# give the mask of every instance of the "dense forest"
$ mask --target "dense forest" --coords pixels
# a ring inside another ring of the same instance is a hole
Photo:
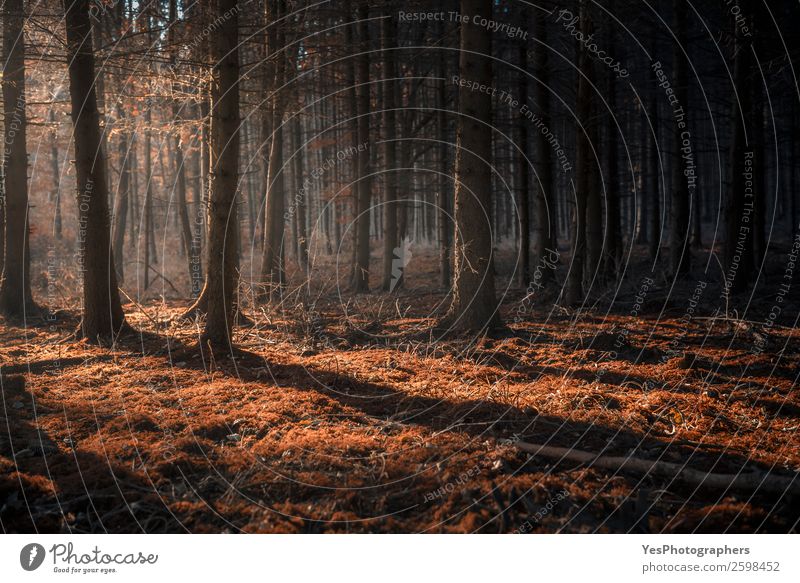
[[[800,208],[800,70],[797,2],[756,0],[436,0],[2,0],[2,172],[0,204],[0,527],[11,532],[795,532],[800,518],[800,337]]]

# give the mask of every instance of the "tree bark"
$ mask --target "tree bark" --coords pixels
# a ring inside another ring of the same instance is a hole
[[[209,231],[206,286],[205,292],[207,304],[207,318],[201,340],[213,347],[228,348],[232,347],[232,328],[237,294],[238,258],[238,226],[236,200],[238,181],[239,135],[240,114],[239,109],[238,0],[218,0],[218,11],[219,33],[215,39],[215,54],[213,70],[213,91],[211,112],[213,164],[212,169],[209,208]]]
[[[491,154],[492,132],[491,120],[492,106],[491,97],[485,92],[474,91],[460,85],[455,171],[455,272],[452,303],[444,322],[453,329],[477,332],[498,327],[500,320],[494,285],[492,228]],[[492,0],[461,0],[461,14],[474,15],[470,21],[461,23],[459,66],[460,78],[481,85],[492,86],[491,35],[487,29],[474,23],[482,18],[492,20]]]
[[[24,12],[22,0],[6,0],[3,13],[4,69],[2,79],[5,145],[3,167],[5,206],[4,257],[2,279],[0,286],[0,312],[7,317],[20,318],[30,314],[35,308],[33,301],[30,282],[30,261],[28,215],[27,147],[26,136],[27,126],[25,84]]]
[[[358,120],[357,125],[357,165],[356,188],[357,195],[356,216],[356,259],[353,276],[353,291],[360,293],[369,292],[370,228],[370,212],[372,180],[370,174],[370,147],[368,147],[370,128],[369,42],[368,15],[368,5],[366,0],[361,0],[358,5],[359,37],[361,54],[358,58],[357,65],[358,80],[357,99]]]
[[[284,45],[283,29],[279,28],[275,38],[275,48],[269,47],[273,53],[269,58],[277,58],[272,96],[272,119],[271,124],[273,131],[268,168],[264,231],[265,235],[261,267],[261,277],[264,289],[260,295],[262,299],[268,297],[272,302],[280,297],[284,281],[285,205],[285,182],[283,150],[283,119],[285,104],[282,87],[285,76],[285,63],[283,54],[279,52]],[[280,18],[284,13],[282,1],[274,2],[273,18]]]
[[[132,144],[127,128],[120,132],[118,149],[120,162],[120,172],[118,190],[114,208],[113,243],[117,275],[120,283],[124,281],[124,243],[131,186],[131,159],[133,155],[131,148]],[[125,124],[125,115],[123,106],[119,103],[117,107],[118,117],[121,123]]]
[[[530,158],[528,124],[527,120],[523,119],[518,122],[518,150],[517,155],[519,168],[518,183],[519,246],[520,250],[518,270],[519,284],[525,289],[531,281],[530,238],[531,223],[530,196],[530,169],[529,162]],[[528,44],[520,42],[518,51],[521,71],[518,72],[519,102],[528,105]],[[524,9],[520,12],[524,15]]]
[[[439,166],[438,181],[439,245],[440,283],[443,290],[449,291],[452,281],[452,238],[453,231],[451,173],[448,152],[450,146],[447,119],[447,88],[445,59],[448,51],[440,50],[437,60],[438,75],[441,79],[437,86],[437,128],[439,132],[438,162]],[[445,33],[445,27],[442,23],[442,37]]]
[[[591,66],[590,57],[582,46],[578,48],[578,81],[576,115],[582,127],[577,127],[576,144],[576,166],[575,205],[573,217],[572,242],[572,257],[567,281],[565,302],[569,305],[578,305],[583,299],[584,265],[587,247],[587,206],[592,180],[592,144],[589,136],[591,120]],[[590,26],[588,18],[588,9],[585,0],[580,1],[580,29],[584,39],[589,35]]]
[[[534,245],[537,255],[536,262],[541,262],[542,258],[548,255],[548,250],[557,250],[557,219],[554,195],[553,164],[552,148],[544,132],[536,131],[536,154],[539,162],[537,166],[538,175],[535,206],[536,238]],[[537,44],[534,48],[533,62],[534,74],[537,80],[534,86],[534,97],[538,106],[539,115],[544,127],[551,128],[551,108],[547,38],[547,28],[545,16],[539,12],[534,19],[534,31],[541,44]],[[543,268],[540,275],[539,285],[553,278],[553,270]]]
[[[384,291],[393,291],[396,282],[393,266],[397,265],[400,258],[396,256],[398,248],[397,215],[397,166],[396,95],[397,71],[396,62],[397,26],[394,12],[389,12],[382,22],[383,48],[383,76],[385,80],[384,103],[385,148],[384,153],[386,166],[384,175],[385,193],[385,203],[383,207],[384,222],[383,276],[382,287]]]
[[[688,179],[684,174],[686,166],[683,156],[682,144],[685,139],[692,140],[688,130],[675,129],[675,157],[673,167],[670,260],[671,269],[674,276],[687,275],[690,269],[689,241],[691,232],[690,221],[690,193]],[[686,0],[674,0],[676,39],[674,55],[675,67],[675,95],[684,112],[684,116],[688,118],[688,45],[687,17],[689,9]]]
[[[108,189],[100,137],[100,125],[95,86],[95,67],[89,17],[89,0],[64,0],[67,41],[67,54],[77,182],[77,202],[79,213],[78,249],[83,282],[83,313],[79,334],[92,342],[113,338],[126,324],[119,296],[110,233],[108,205]]]
[[[749,193],[743,173],[750,163],[750,171],[760,172],[753,162],[752,144],[748,144],[748,136],[752,136],[749,119],[752,114],[751,51],[751,37],[744,35],[740,27],[733,24],[735,31],[734,84],[732,120],[733,128],[733,137],[731,141],[729,167],[729,191],[725,208],[726,238],[723,251],[723,264],[725,268],[724,293],[726,297],[744,290],[750,282],[753,260],[753,218],[754,196],[751,183]],[[746,4],[743,11],[748,21],[752,23],[751,4]]]

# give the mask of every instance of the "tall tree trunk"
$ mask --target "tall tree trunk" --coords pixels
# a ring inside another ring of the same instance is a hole
[[[147,84],[148,94],[146,100],[144,116],[144,141],[145,195],[142,221],[144,230],[143,269],[143,288],[145,292],[149,288],[150,280],[150,274],[151,256],[154,245],[151,245],[151,238],[154,238],[153,203],[153,197],[152,186],[153,182],[152,161],[152,134],[151,130],[152,122],[152,94],[154,90],[151,84]],[[146,9],[148,13],[146,19],[148,45],[153,47],[153,30],[154,22],[151,14],[152,6],[148,5]]]
[[[745,290],[750,281],[753,262],[752,242],[754,197],[752,182],[749,189],[742,175],[749,166],[750,171],[761,172],[754,164],[752,143],[748,143],[748,137],[752,141],[752,127],[749,121],[752,113],[751,44],[751,38],[743,33],[741,27],[732,24],[735,30],[734,84],[732,120],[733,132],[730,149],[728,195],[725,208],[726,237],[723,252],[723,264],[725,268],[725,295],[738,293]],[[742,10],[750,24],[752,8],[748,3]]]
[[[650,196],[650,208],[646,218],[649,223],[649,237],[648,254],[651,260],[656,262],[661,244],[662,228],[661,206],[660,202],[664,175],[662,170],[660,144],[661,125],[660,110],[655,90],[652,90],[650,102],[650,111],[652,127],[652,135],[650,140],[648,173],[652,190],[648,193],[643,193],[644,196]]]
[[[598,135],[599,131],[599,124],[597,120],[595,101],[592,96],[595,78],[593,57],[586,54],[584,74],[588,76],[588,117],[582,118],[588,141],[585,162],[587,166],[588,182],[586,193],[586,218],[584,223],[586,234],[586,250],[584,272],[584,288],[587,293],[598,279],[601,264],[603,247],[603,227],[602,201],[599,176],[600,172],[599,159],[600,151]],[[590,7],[588,2],[583,5],[581,21],[585,39],[594,34],[594,26],[591,15]]]
[[[585,49],[582,45],[578,50],[578,81],[576,115],[582,127],[577,127],[576,144],[576,164],[575,209],[573,217],[572,242],[572,258],[566,288],[565,302],[570,305],[578,305],[583,299],[584,265],[587,249],[587,229],[586,225],[588,204],[592,180],[593,168],[592,143],[590,139],[591,112],[592,108],[591,95],[591,60]],[[591,33],[586,0],[580,0],[580,30],[584,39]],[[592,263],[589,262],[588,274],[593,274]]]
[[[53,191],[52,200],[54,204],[54,217],[53,234],[56,240],[61,240],[63,236],[63,225],[61,205],[61,194],[60,173],[58,143],[58,124],[56,120],[54,111],[51,107],[48,117],[48,120],[53,126],[50,137],[51,141],[51,159],[53,178]]]
[[[213,160],[209,206],[209,237],[208,244],[206,288],[201,296],[206,295],[207,318],[201,340],[205,343],[222,348],[232,347],[232,329],[237,292],[238,258],[238,226],[236,200],[238,181],[239,135],[240,116],[239,107],[238,0],[217,0],[219,32],[216,36],[213,72],[213,92],[211,114],[211,129]]]
[[[186,175],[186,160],[181,133],[180,123],[182,116],[182,106],[176,99],[172,104],[173,122],[177,127],[174,132],[173,139],[173,149],[175,156],[175,187],[177,210],[180,223],[183,244],[187,259],[187,264],[191,293],[194,268],[195,251],[194,240],[189,217],[187,196]],[[177,0],[169,0],[169,25],[168,33],[170,46],[174,46],[174,31],[177,19]],[[177,60],[173,59],[173,67]]]
[[[115,262],[119,282],[124,282],[124,242],[128,211],[131,186],[131,160],[132,156],[130,135],[127,128],[123,128],[119,136],[119,144],[118,148],[120,164],[120,174],[117,195],[114,208],[113,243]],[[117,104],[117,112],[120,123],[126,124],[123,104]]]
[[[383,51],[383,76],[386,81],[383,100],[384,107],[385,145],[385,203],[383,207],[384,220],[383,279],[382,287],[384,291],[393,291],[397,280],[394,274],[394,267],[402,270],[402,258],[399,251],[397,234],[397,163],[396,100],[397,69],[396,65],[397,25],[392,10],[382,21]]]
[[[439,227],[439,249],[440,283],[443,290],[448,291],[451,285],[452,239],[453,231],[451,173],[448,154],[449,146],[449,134],[447,120],[447,102],[446,59],[448,51],[440,50],[437,59],[438,75],[440,79],[437,85],[437,127],[439,134],[438,158],[439,172],[437,179],[438,191]],[[441,32],[443,37],[446,29],[443,22]]]
[[[609,68],[607,72],[608,87],[607,100],[610,110],[606,115],[606,142],[604,148],[606,159],[606,168],[607,172],[605,206],[605,227],[603,243],[603,273],[610,281],[616,281],[619,273],[622,233],[620,223],[620,195],[621,187],[618,169],[618,132],[615,117],[617,113],[617,86],[618,80],[615,72]],[[614,32],[614,21],[609,17],[606,21],[607,32],[606,41],[611,54],[616,54],[616,36]],[[615,2],[611,0],[608,6],[609,12],[613,14],[616,7]]]
[[[518,197],[519,235],[520,247],[518,276],[520,285],[524,288],[531,282],[530,239],[530,196],[529,145],[528,122],[524,118],[518,122],[518,150],[517,154],[519,167],[518,182]],[[521,104],[528,104],[528,51],[530,46],[522,41],[519,45],[519,65],[521,70],[518,74],[519,98]],[[520,13],[525,13],[523,8]]]
[[[305,151],[302,121],[299,115],[295,115],[293,123],[294,145],[295,143],[294,165],[296,202],[295,215],[295,230],[297,246],[298,263],[303,270],[307,271],[309,266],[307,231],[306,227],[307,217],[307,200],[310,195],[310,191],[307,187],[304,177],[304,159]],[[298,192],[302,189],[302,195]]]
[[[25,54],[23,29],[24,17],[22,0],[6,0],[3,13],[4,69],[2,79],[5,145],[3,168],[5,203],[4,257],[2,279],[0,286],[0,311],[4,316],[17,318],[27,316],[34,309],[30,281],[30,261],[28,215],[27,149],[26,135],[27,127],[25,85]]]
[[[494,285],[492,230],[491,153],[492,131],[490,122],[492,106],[491,97],[485,92],[473,91],[464,86],[459,86],[459,110],[455,170],[455,272],[452,303],[445,321],[453,329],[479,331],[501,325]],[[486,28],[474,23],[483,19],[492,20],[492,0],[461,0],[461,13],[473,16],[468,22],[461,22],[459,66],[459,77],[479,85],[492,86],[491,34]]]
[[[548,250],[557,250],[557,224],[556,203],[554,197],[554,190],[552,149],[546,134],[541,131],[535,132],[538,176],[535,206],[535,233],[536,239],[534,245],[537,255],[536,262],[541,262],[542,258],[549,255]],[[534,72],[537,81],[534,85],[534,98],[538,106],[539,116],[544,127],[551,128],[552,121],[549,76],[546,17],[540,13],[535,16],[534,23],[535,36],[541,43],[534,46],[533,64]],[[541,284],[552,278],[553,272],[549,269],[543,269],[539,280]]]
[[[357,100],[358,116],[357,174],[356,181],[357,200],[356,211],[356,259],[353,276],[353,288],[355,292],[369,292],[370,228],[370,213],[372,180],[370,174],[370,147],[368,147],[370,128],[369,42],[368,4],[366,0],[361,0],[358,5],[359,37],[361,54],[358,58],[357,66],[358,80]]]
[[[684,155],[694,155],[691,146],[691,136],[687,128],[676,127],[674,132],[675,136],[675,158],[673,166],[672,182],[670,263],[673,276],[689,274],[690,266],[689,240],[691,231],[690,224],[690,194],[688,178],[684,173],[688,167]],[[674,55],[675,69],[675,94],[682,111],[684,123],[688,123],[688,42],[687,19],[689,8],[686,0],[674,0],[676,40]],[[688,141],[688,149],[683,145]]]
[[[110,233],[108,205],[108,190],[100,136],[100,123],[95,88],[95,68],[89,16],[89,0],[64,0],[71,107],[77,181],[77,202],[79,213],[78,247],[83,277],[83,313],[79,334],[93,342],[114,337],[126,324],[119,297]]]
[[[277,58],[272,97],[272,119],[271,124],[273,131],[268,168],[264,231],[265,235],[261,266],[261,278],[265,288],[262,297],[267,294],[272,302],[280,296],[284,279],[285,207],[285,181],[283,151],[283,120],[285,101],[282,87],[285,76],[285,62],[282,50],[285,36],[283,32],[283,28],[279,28],[275,40],[276,49],[270,48],[273,52],[269,58]],[[274,2],[273,18],[279,19],[284,14],[283,1]]]

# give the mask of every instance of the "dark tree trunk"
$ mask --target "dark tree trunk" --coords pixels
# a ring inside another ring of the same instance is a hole
[[[606,158],[606,165],[605,226],[603,244],[603,266],[602,273],[609,281],[616,281],[619,273],[622,235],[620,223],[620,199],[621,183],[619,175],[618,150],[618,129],[615,120],[618,113],[617,102],[617,86],[618,80],[615,72],[609,68],[607,72],[608,85],[607,100],[610,110],[606,115],[606,141],[603,148]],[[613,20],[609,18],[606,22],[608,33],[606,37],[611,54],[616,54],[616,40],[613,27]],[[609,11],[614,14],[616,6],[613,0],[608,5]]]
[[[452,206],[451,169],[448,156],[449,144],[449,134],[447,120],[447,88],[445,59],[447,55],[447,51],[440,51],[437,59],[438,75],[441,79],[437,86],[437,125],[440,143],[438,149],[438,169],[439,173],[437,178],[438,192],[439,230],[438,236],[439,244],[440,285],[445,291],[449,290],[452,280],[452,237],[453,229]],[[444,24],[441,32],[444,34]]]
[[[651,94],[650,107],[650,112],[652,127],[652,134],[649,140],[649,159],[648,174],[650,178],[651,191],[643,194],[650,197],[650,208],[646,218],[649,222],[649,236],[648,255],[653,262],[657,261],[661,243],[662,227],[661,206],[660,202],[664,175],[661,160],[660,143],[661,125],[659,105],[654,88]]]
[[[77,203],[79,211],[78,248],[83,278],[83,311],[80,334],[91,342],[112,338],[126,325],[119,297],[110,233],[108,205],[108,189],[100,137],[100,123],[95,88],[95,67],[89,15],[89,0],[64,0],[67,41],[67,53],[77,181]]]
[[[670,264],[673,276],[689,274],[690,266],[689,239],[691,234],[690,215],[690,192],[688,178],[684,173],[687,168],[686,155],[694,155],[691,145],[691,135],[687,128],[676,127],[674,131],[675,137],[675,158],[673,162],[672,182]],[[675,24],[677,40],[674,53],[675,71],[675,94],[678,102],[683,111],[683,123],[688,124],[688,42],[687,19],[689,8],[686,0],[674,0]],[[688,140],[688,149],[684,145]]]
[[[310,193],[304,182],[304,159],[305,149],[303,141],[302,123],[299,115],[295,115],[293,122],[293,137],[295,148],[294,158],[295,192],[296,197],[295,222],[298,262],[302,269],[307,270],[309,266],[308,247],[306,224],[307,218],[307,199]],[[302,194],[298,191],[302,190]]]
[[[368,5],[366,0],[361,0],[358,7],[360,51],[357,64],[358,80],[358,107],[358,140],[356,190],[357,194],[356,207],[356,259],[353,276],[353,289],[357,292],[369,292],[370,228],[370,212],[372,180],[370,174],[370,153],[371,149],[368,145],[370,129],[369,42],[368,17]]]
[[[554,194],[553,163],[553,152],[546,134],[541,131],[536,131],[536,153],[539,163],[537,167],[538,175],[535,209],[536,232],[535,248],[538,262],[549,255],[549,251],[557,251],[557,218]],[[545,16],[539,12],[534,18],[534,31],[541,44],[535,44],[533,61],[534,75],[538,80],[534,85],[534,95],[543,127],[551,128],[552,121],[547,40],[547,29]],[[552,269],[542,269],[538,280],[540,285],[553,277]]]
[[[283,119],[285,103],[282,86],[285,78],[285,63],[282,51],[285,36],[281,27],[276,34],[274,47],[278,47],[268,58],[278,58],[275,68],[272,99],[272,117],[271,126],[273,130],[268,168],[264,231],[264,243],[261,266],[261,278],[265,288],[261,295],[263,299],[267,297],[272,301],[280,297],[284,280],[285,208],[285,181],[283,149],[284,145]],[[283,1],[278,1],[273,4],[272,17],[278,19],[284,14]]]
[[[730,148],[728,195],[725,208],[726,237],[723,253],[723,264],[725,268],[725,295],[735,294],[745,290],[750,281],[753,262],[752,246],[754,195],[751,182],[749,190],[742,173],[749,167],[751,171],[760,171],[754,164],[752,146],[748,141],[748,135],[752,141],[752,125],[749,120],[752,113],[751,45],[751,37],[744,35],[740,27],[734,24],[736,40],[733,71],[734,77],[733,109],[732,114],[733,136]],[[751,22],[751,7],[747,5],[742,9]]]
[[[54,204],[54,215],[53,234],[56,240],[61,240],[63,236],[63,226],[61,204],[61,195],[60,172],[58,146],[58,125],[56,121],[54,109],[50,109],[48,120],[54,126],[51,135],[52,144],[51,145],[51,160],[53,176],[53,191],[52,200]]]
[[[492,233],[491,152],[492,134],[491,123],[492,104],[490,95],[461,86],[459,90],[459,110],[455,170],[455,270],[452,304],[445,320],[453,329],[476,331],[494,328],[501,324],[494,282]],[[490,21],[492,14],[492,0],[461,0],[461,14],[474,15],[469,22],[461,22],[461,33],[459,72],[461,78],[481,85],[492,86],[492,64],[490,58],[482,56],[491,54],[491,33],[485,28],[473,23],[483,18]]]
[[[23,0],[6,0],[3,12],[4,67],[2,81],[5,145],[3,168],[5,203],[4,255],[2,279],[0,286],[0,312],[7,317],[20,318],[30,314],[34,307],[30,283],[30,261],[28,215],[27,145],[26,139],[27,121],[25,106],[25,54],[23,28],[24,23]]]
[[[118,190],[114,208],[113,239],[113,245],[117,275],[120,283],[124,281],[124,243],[131,186],[131,161],[133,154],[131,150],[132,145],[129,131],[125,128],[120,132],[118,149],[120,162],[120,172]],[[118,118],[122,124],[126,124],[124,110],[121,104],[117,105]]]
[[[186,173],[185,167],[186,159],[182,139],[180,133],[180,122],[182,117],[181,104],[175,100],[172,105],[173,121],[178,127],[173,136],[173,149],[175,156],[175,182],[174,186],[176,197],[177,210],[181,229],[183,246],[187,259],[187,265],[191,292],[195,249],[193,236],[189,217],[187,196]],[[177,18],[177,7],[176,0],[169,0],[169,18],[170,26],[168,30],[170,45],[174,44],[174,30]],[[177,63],[173,59],[173,66]]]
[[[591,92],[591,58],[582,46],[578,50],[578,82],[576,112],[577,118],[582,127],[577,127],[576,144],[576,168],[575,205],[572,234],[572,258],[566,288],[565,302],[569,305],[578,305],[583,299],[584,266],[587,253],[587,232],[586,222],[588,214],[588,205],[592,183],[593,166],[592,143],[590,137],[590,131],[592,107]],[[585,0],[580,1],[580,29],[585,39],[590,33],[589,11]],[[593,263],[589,262],[589,274],[593,274]]]
[[[530,241],[530,169],[529,162],[530,156],[529,145],[528,122],[523,119],[518,122],[518,152],[516,152],[519,166],[518,183],[519,248],[520,249],[518,271],[519,283],[523,288],[527,286],[531,280]],[[519,102],[528,105],[528,51],[529,47],[527,43],[520,43],[518,51],[521,71],[517,73],[519,77]]]
[[[223,348],[230,347],[232,342],[232,328],[237,295],[238,255],[238,226],[236,200],[238,181],[239,136],[240,115],[239,111],[238,0],[218,0],[219,33],[216,37],[213,73],[213,90],[211,114],[211,130],[213,158],[209,206],[209,231],[206,288],[201,296],[206,295],[207,316],[202,338],[204,343]]]
[[[383,76],[386,81],[384,92],[385,157],[386,169],[384,181],[386,194],[383,208],[384,222],[383,276],[382,289],[386,291],[393,291],[397,280],[394,274],[394,267],[402,268],[399,264],[402,258],[398,256],[397,219],[397,180],[396,103],[396,85],[397,69],[396,65],[397,27],[394,13],[389,13],[382,23],[383,47]]]

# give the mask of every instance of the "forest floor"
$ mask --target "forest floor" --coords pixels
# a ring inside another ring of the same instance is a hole
[[[523,300],[520,290],[507,296],[502,314],[510,329],[497,337],[436,339],[430,327],[442,294],[411,289],[396,296],[409,303],[402,311],[396,298],[378,294],[350,300],[345,310],[337,296],[317,301],[315,307],[249,314],[253,321],[237,328],[235,356],[215,359],[197,347],[197,323],[174,319],[186,304],[167,302],[125,306],[135,332],[124,335],[113,349],[89,345],[68,336],[77,323],[75,313],[59,313],[57,325],[0,326],[1,405],[0,436],[0,523],[5,532],[755,532],[784,532],[797,530],[800,502],[796,496],[690,486],[678,479],[639,475],[524,453],[515,446],[519,441],[573,448],[598,454],[675,462],[694,469],[729,474],[757,469],[792,478],[800,469],[799,336],[792,328],[692,314],[693,285],[671,298],[657,283],[646,291],[651,310],[636,309],[636,288],[616,298],[614,310],[539,309],[554,302]]]

